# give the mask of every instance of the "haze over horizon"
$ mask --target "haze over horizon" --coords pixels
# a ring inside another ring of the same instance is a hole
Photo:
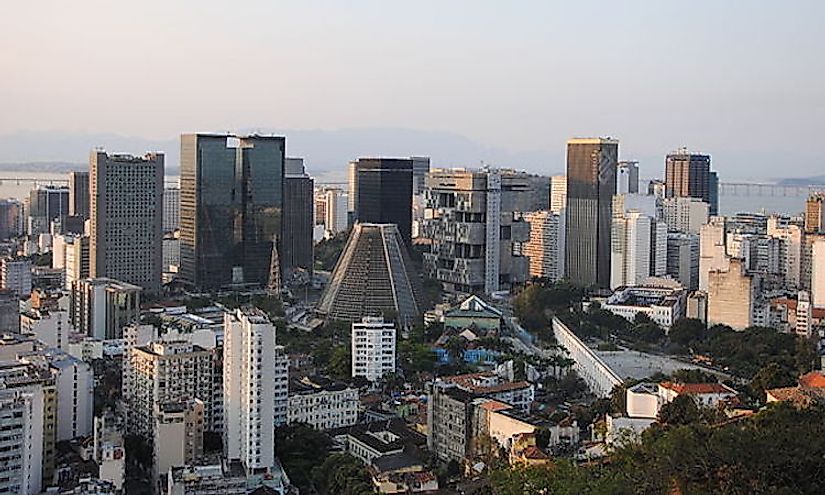
[[[91,147],[103,144],[114,151],[145,152],[138,146],[162,143],[173,157],[180,132],[227,130],[285,130],[290,154],[307,155],[310,170],[331,170],[362,154],[431,154],[436,165],[472,166],[482,162],[553,174],[563,171],[565,139],[575,136],[609,135],[619,138],[622,159],[640,159],[643,176],[661,175],[665,153],[682,146],[711,154],[722,178],[816,175],[824,169],[816,143],[825,129],[825,70],[817,63],[825,45],[821,30],[825,4],[816,1],[750,2],[747,7],[708,1],[691,2],[690,6],[663,2],[518,2],[503,9],[499,3],[482,1],[423,2],[390,5],[384,2],[246,2],[240,9],[212,0],[193,3],[152,0],[128,5],[94,0],[80,3],[13,3],[0,19],[0,43],[13,49],[0,53],[4,76],[0,82],[0,162],[84,161]]]

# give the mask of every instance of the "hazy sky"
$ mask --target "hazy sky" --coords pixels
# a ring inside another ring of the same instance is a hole
[[[715,154],[730,161],[729,175],[746,175],[751,167],[787,171],[788,175],[825,173],[825,160],[820,160],[825,123],[825,1],[806,1],[477,1],[284,1],[142,0],[136,1],[44,0],[2,2],[0,19],[0,135],[22,130],[55,130],[114,133],[159,139],[194,130],[230,130],[254,127],[301,129],[395,127],[456,132],[486,145],[515,151],[562,150],[567,137],[579,135],[610,135],[620,138],[622,156],[657,156],[682,145]]]

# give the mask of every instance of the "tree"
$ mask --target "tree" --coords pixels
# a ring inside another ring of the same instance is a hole
[[[769,389],[790,386],[794,385],[797,381],[797,376],[781,366],[777,363],[773,362],[762,367],[754,376],[749,385],[752,399],[757,402],[763,402],[765,399],[765,391]]]
[[[448,338],[444,346],[451,358],[456,362],[462,362],[464,355],[464,353],[467,349],[468,343],[466,339],[459,335],[455,335]]]
[[[688,395],[679,395],[672,401],[663,405],[659,412],[659,418],[660,422],[670,425],[685,425],[697,422],[701,416],[701,412],[694,399]]]
[[[375,493],[371,478],[367,469],[359,460],[348,454],[332,454],[320,466],[316,466],[313,470],[313,479],[318,490],[323,495],[366,495]]]
[[[334,348],[326,370],[329,375],[337,379],[346,379],[351,377],[352,368],[351,359],[351,351],[349,346],[340,346]]]
[[[692,343],[703,340],[706,336],[707,330],[706,326],[701,320],[690,318],[682,318],[673,324],[668,334],[670,340],[683,346],[690,346]]]
[[[671,375],[671,381],[679,383],[686,383],[690,384],[701,383],[718,383],[718,377],[711,373],[706,372],[700,369],[681,369],[674,371]]]
[[[313,468],[319,465],[320,460],[327,456],[332,443],[328,436],[306,425],[301,424],[276,428],[276,452],[291,480],[302,492],[306,491],[312,493],[311,488],[313,484],[311,475]]]

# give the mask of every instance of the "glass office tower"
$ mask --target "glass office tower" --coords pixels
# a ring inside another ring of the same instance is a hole
[[[245,136],[206,134],[183,134],[181,140],[181,280],[195,290],[212,291],[226,288],[265,287],[272,275],[270,268],[273,252],[281,236],[285,150],[285,137],[249,135]]]

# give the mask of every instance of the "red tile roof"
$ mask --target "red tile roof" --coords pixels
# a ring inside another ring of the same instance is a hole
[[[727,393],[731,394],[737,393],[723,384],[715,383],[696,383],[698,384],[688,383],[662,382],[660,385],[665,388],[673,391],[680,395],[721,394]]]
[[[815,388],[825,388],[825,375],[817,371],[813,371],[800,377],[799,380],[800,385],[804,387]]]

